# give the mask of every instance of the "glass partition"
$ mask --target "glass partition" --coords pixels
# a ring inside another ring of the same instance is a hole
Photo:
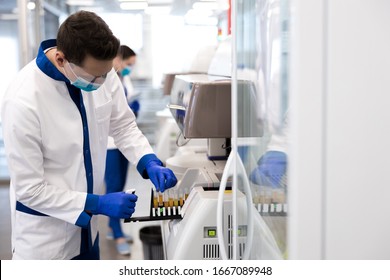
[[[232,110],[237,110],[233,114],[234,129],[232,141],[233,155],[234,184],[237,188],[236,215],[237,220],[233,220],[236,230],[236,258],[244,258],[245,249],[250,249],[249,259],[282,259],[287,257],[286,232],[288,213],[287,197],[288,191],[288,181],[286,175],[288,155],[287,147],[288,135],[288,74],[287,70],[288,62],[288,6],[286,1],[264,0],[239,0],[232,2],[232,7],[236,13],[233,37],[233,52],[232,95],[233,104]],[[240,236],[245,234],[247,238],[244,243],[240,243]],[[251,206],[242,206],[251,201]]]

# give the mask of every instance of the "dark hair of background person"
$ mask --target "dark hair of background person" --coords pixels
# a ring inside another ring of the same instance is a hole
[[[119,47],[118,54],[122,59],[127,59],[133,56],[136,56],[136,54],[132,49],[125,45],[122,45]]]
[[[86,11],[79,11],[69,16],[61,25],[57,34],[57,49],[63,52],[67,60],[77,65],[81,65],[87,54],[98,60],[108,60],[112,59],[117,55],[120,44],[120,40],[115,37],[107,24],[98,16],[95,13]]]

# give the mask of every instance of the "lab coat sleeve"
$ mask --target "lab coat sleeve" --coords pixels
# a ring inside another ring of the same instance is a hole
[[[3,134],[11,181],[15,191],[15,196],[16,200],[33,210],[49,216],[57,218],[82,227],[86,227],[90,221],[91,217],[84,210],[87,193],[80,192],[72,190],[71,186],[63,186],[53,185],[45,179],[43,148],[41,134],[41,127],[37,113],[30,105],[25,102],[18,100],[10,99],[3,102],[2,113]]]
[[[110,124],[109,135],[113,137],[115,144],[118,148],[133,165],[137,165],[142,157],[148,154],[155,154],[147,139],[139,129],[137,125],[135,116],[129,107],[125,96],[123,87],[117,75],[109,75],[109,84],[111,85],[112,99],[112,108]]]

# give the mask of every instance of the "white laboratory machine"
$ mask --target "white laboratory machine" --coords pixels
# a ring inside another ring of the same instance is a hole
[[[224,249],[227,259],[233,259],[233,226],[232,203],[232,190],[226,190],[221,204],[217,203],[220,201],[218,188],[220,185],[220,180],[215,173],[211,172],[206,169],[190,169],[186,171],[177,189],[190,187],[190,193],[181,210],[182,219],[166,220],[162,221],[162,230],[165,259],[175,259],[188,260],[192,259],[209,260],[215,260],[222,259],[221,250]],[[272,233],[262,218],[253,206],[250,198],[239,191],[237,203],[238,207],[238,220],[241,221],[238,226],[237,238],[239,247],[237,259],[281,259],[282,255]],[[222,225],[222,229],[217,226],[217,215],[219,206],[223,206]],[[221,248],[219,238],[221,238],[223,246]],[[257,238],[254,243],[253,238]]]
[[[171,102],[169,107],[174,118],[179,127],[184,138],[189,139],[207,139],[207,151],[201,150],[172,157],[166,160],[166,165],[173,170],[176,175],[180,178],[188,168],[205,168],[214,169],[222,174],[230,149],[231,125],[231,83],[229,77],[203,74],[190,74],[188,75],[176,75],[171,94]],[[247,115],[239,119],[239,136],[254,137],[258,137],[262,136],[263,129],[261,123],[255,123],[247,121],[255,114],[255,110],[249,110]],[[240,80],[239,86],[246,94],[242,94],[238,100],[239,107],[251,107],[250,104],[256,104],[252,82],[248,80]]]
[[[184,140],[181,134],[180,130],[169,109],[166,108],[156,113],[158,128],[155,135],[156,142],[155,151],[160,160],[165,163],[167,159],[175,155],[206,152],[207,145],[206,140],[201,138],[188,140]],[[183,65],[182,70],[166,73],[164,74],[163,85],[163,92],[164,96],[169,96],[171,93],[176,74],[177,75],[198,74],[207,73],[212,59],[217,49],[217,45],[208,45],[199,49],[196,55],[185,61],[182,63],[188,63],[188,65]]]
[[[164,251],[166,259],[281,259],[282,255],[270,230],[253,205],[248,182],[242,182],[248,188],[237,191],[237,212],[235,213],[238,224],[237,240],[239,249],[236,256],[233,256],[233,227],[232,190],[230,190],[229,178],[222,176],[229,153],[231,130],[231,85],[229,77],[201,74],[177,75],[172,88],[170,110],[182,133],[185,138],[207,138],[207,153],[202,153],[176,156],[168,159],[166,163],[180,179],[175,191],[189,193],[180,212],[182,219],[164,220],[162,224],[162,228]],[[239,120],[239,136],[259,137],[263,134],[261,125],[248,122],[246,118],[253,118],[250,110],[247,115]],[[253,84],[248,80],[240,80],[239,85],[243,90],[238,102],[239,106],[250,108],[250,104],[256,104],[252,90]],[[227,190],[218,191],[223,180]]]

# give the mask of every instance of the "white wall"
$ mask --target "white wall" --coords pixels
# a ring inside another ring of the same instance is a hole
[[[114,34],[120,39],[122,44],[125,44],[132,48],[137,54],[137,61],[132,77],[135,78],[153,79],[153,87],[160,87],[164,73],[187,71],[192,63],[198,51],[203,47],[217,44],[217,27],[208,25],[190,25],[186,23],[184,16],[174,16],[167,14],[148,15],[134,14],[100,14],[110,27]]]
[[[322,32],[323,28],[323,13],[322,0],[312,0],[310,1],[294,1],[292,5],[290,43],[291,41],[290,58],[291,56],[289,76],[290,86],[289,93],[291,120],[291,142],[289,162],[289,175],[290,180],[288,197],[289,201],[288,236],[287,244],[290,259],[322,259],[322,214],[323,204],[322,200],[323,178],[323,143],[324,139],[323,118],[324,105],[322,101],[324,93],[324,74],[323,64],[324,40]]]
[[[328,6],[328,65],[327,69],[328,85],[327,96],[326,152],[328,156],[326,162],[327,184],[326,201],[326,249],[325,253],[327,258],[349,258],[390,259],[390,243],[387,239],[390,235],[390,179],[387,175],[390,169],[390,85],[389,81],[390,65],[390,2],[386,0],[367,1],[361,0],[331,0]]]
[[[1,63],[0,68],[0,100],[2,100],[4,94],[8,86],[18,71],[19,69],[19,59],[18,36],[18,28],[16,20],[0,20],[0,45],[3,51],[0,52],[0,59]]]
[[[152,39],[151,44],[153,59],[153,84],[156,88],[161,85],[161,81],[164,73],[187,71],[199,50],[203,47],[217,44],[217,26],[197,25],[189,25],[185,23],[185,19],[180,16],[174,16],[162,15],[152,17],[151,24]]]
[[[390,19],[389,14],[390,2],[385,0],[366,1],[362,0],[354,0],[302,1],[298,0],[293,2],[293,13],[291,63],[291,94],[293,115],[292,119],[294,136],[292,147],[293,155],[291,165],[291,198],[290,203],[292,210],[290,222],[291,233],[290,240],[290,258],[349,259],[390,259],[390,254],[390,225],[388,221],[390,214],[390,177],[386,177],[390,164],[390,87],[389,80],[390,58]]]

